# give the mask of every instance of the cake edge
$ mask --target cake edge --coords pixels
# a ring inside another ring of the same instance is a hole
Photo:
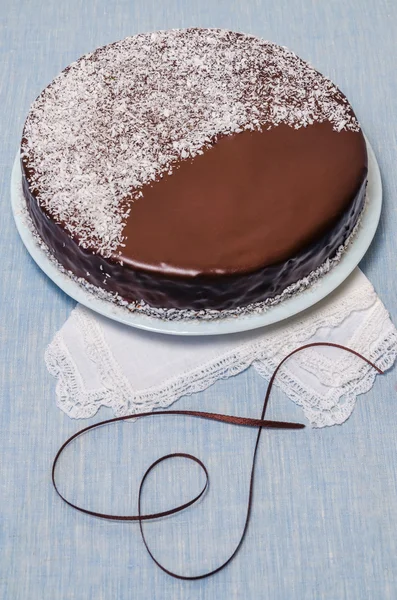
[[[111,292],[101,287],[95,286],[82,277],[76,276],[72,271],[65,268],[56,258],[47,244],[40,235],[30,214],[23,188],[23,175],[21,175],[18,192],[21,209],[20,215],[33,237],[36,244],[57,269],[61,273],[77,284],[84,290],[99,299],[116,305],[122,309],[128,314],[135,313],[139,315],[170,322],[181,321],[187,322],[199,320],[207,322],[263,314],[273,307],[297,295],[314,288],[325,275],[338,265],[354,239],[361,226],[363,216],[368,204],[368,198],[366,193],[368,180],[365,181],[365,190],[364,201],[360,213],[352,230],[344,242],[338,248],[336,252],[332,257],[328,257],[323,263],[304,277],[286,287],[283,292],[270,298],[243,306],[230,309],[212,309],[206,308],[198,309],[159,308],[151,306],[143,301],[136,301],[130,302],[126,300],[116,292]]]

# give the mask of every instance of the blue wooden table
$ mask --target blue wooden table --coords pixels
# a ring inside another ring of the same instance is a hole
[[[111,0],[16,0],[2,2],[0,26],[1,70],[1,179],[0,380],[1,384],[0,437],[0,598],[10,600],[101,600],[214,599],[365,600],[397,598],[397,371],[378,378],[372,392],[360,397],[354,414],[344,426],[321,430],[265,432],[260,449],[252,519],[245,545],[229,568],[209,580],[189,583],[174,581],[155,568],[144,551],[136,525],[107,522],[76,513],[60,502],[49,483],[52,457],[64,439],[87,423],[72,421],[56,408],[54,382],[44,369],[43,350],[70,313],[73,303],[37,269],[18,239],[10,210],[9,183],[11,169],[29,104],[65,65],[96,47],[137,32],[186,26],[221,27],[252,33],[288,46],[332,78],[349,97],[378,157],[383,176],[385,205],[378,234],[362,265],[397,323],[397,283],[396,274],[397,232],[396,53],[397,3],[393,0]],[[72,498],[98,511],[135,512],[138,480],[151,461],[169,451],[191,451],[207,463],[213,479],[206,500],[180,515],[146,525],[147,535],[157,555],[167,567],[190,575],[214,567],[230,553],[239,536],[247,494],[248,469],[255,433],[219,424],[166,417],[101,429],[80,441],[61,461],[62,486]],[[180,401],[177,407],[258,416],[266,384],[252,369],[234,379],[218,383],[205,392]],[[200,471],[182,463],[162,468],[152,479],[144,496],[145,510],[162,510],[188,498],[202,483]],[[279,391],[272,396],[269,417],[287,420],[302,420],[302,413]],[[110,416],[104,410],[95,420]]]

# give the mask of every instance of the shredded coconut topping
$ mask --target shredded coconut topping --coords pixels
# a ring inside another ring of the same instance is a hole
[[[359,125],[346,99],[333,83],[287,49],[254,37],[223,30],[187,29],[141,34],[99,49],[71,64],[45,89],[32,106],[25,125],[22,147],[22,157],[28,169],[30,186],[39,203],[56,221],[61,222],[81,246],[108,257],[122,244],[124,224],[130,209],[130,203],[142,195],[142,187],[176,168],[178,162],[195,156],[214,143],[219,136],[235,134],[245,130],[259,130],[285,124],[297,128],[328,120],[336,131],[346,130],[359,131]]]

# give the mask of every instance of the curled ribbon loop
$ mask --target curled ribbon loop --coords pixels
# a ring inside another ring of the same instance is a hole
[[[71,507],[83,513],[100,518],[123,521],[138,521],[143,542],[148,553],[157,566],[168,575],[180,580],[198,580],[211,576],[225,568],[233,559],[243,543],[251,514],[256,458],[261,434],[263,429],[303,429],[305,425],[297,423],[270,421],[264,419],[274,381],[277,374],[282,365],[293,355],[303,350],[311,347],[324,346],[334,347],[351,353],[364,361],[382,375],[383,371],[368,359],[359,353],[347,347],[338,344],[326,342],[317,342],[304,345],[289,353],[278,365],[273,373],[268,385],[260,418],[256,419],[199,411],[171,410],[139,413],[105,420],[80,430],[65,441],[58,451],[54,459],[52,467],[52,483],[57,493],[63,501]],[[193,455],[185,453],[173,453],[161,457],[151,464],[144,474],[139,487],[138,498],[138,515],[119,515],[96,512],[77,505],[66,499],[59,490],[55,478],[57,464],[62,453],[75,439],[93,429],[116,422],[149,416],[153,417],[164,415],[186,416],[211,420],[242,426],[254,427],[258,428],[251,466],[251,472],[245,521],[240,538],[234,550],[227,560],[216,568],[206,573],[194,576],[186,576],[172,572],[163,566],[154,556],[149,547],[144,533],[143,522],[175,514],[191,506],[203,496],[209,486],[209,473],[203,462]],[[148,514],[141,514],[141,502],[143,487],[150,472],[160,463],[174,458],[183,458],[197,463],[205,474],[205,483],[199,494],[187,502],[166,511]]]

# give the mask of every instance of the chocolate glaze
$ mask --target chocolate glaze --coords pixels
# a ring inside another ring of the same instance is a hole
[[[59,224],[55,223],[39,205],[30,190],[27,171],[23,163],[23,188],[29,211],[40,235],[63,266],[93,284],[118,294],[129,301],[142,300],[154,307],[231,309],[277,296],[289,285],[306,276],[334,254],[354,228],[364,204],[367,169],[365,141],[361,132],[334,131],[329,123],[319,123],[297,130],[284,126],[254,133],[248,132],[224,138],[200,157],[181,163],[173,174],[144,189],[144,196],[134,203],[125,227],[126,247],[108,259],[81,248]]]
[[[178,274],[186,276],[209,275],[226,275],[251,272],[263,267],[277,264],[297,255],[332,228],[351,204],[366,177],[367,161],[365,143],[362,134],[349,131],[336,132],[328,121],[297,129],[284,125],[260,132],[244,132],[237,135],[224,137],[202,155],[182,162],[172,175],[167,174],[159,181],[142,189],[144,196],[133,203],[123,232],[126,246],[117,248],[125,264],[159,274]]]

